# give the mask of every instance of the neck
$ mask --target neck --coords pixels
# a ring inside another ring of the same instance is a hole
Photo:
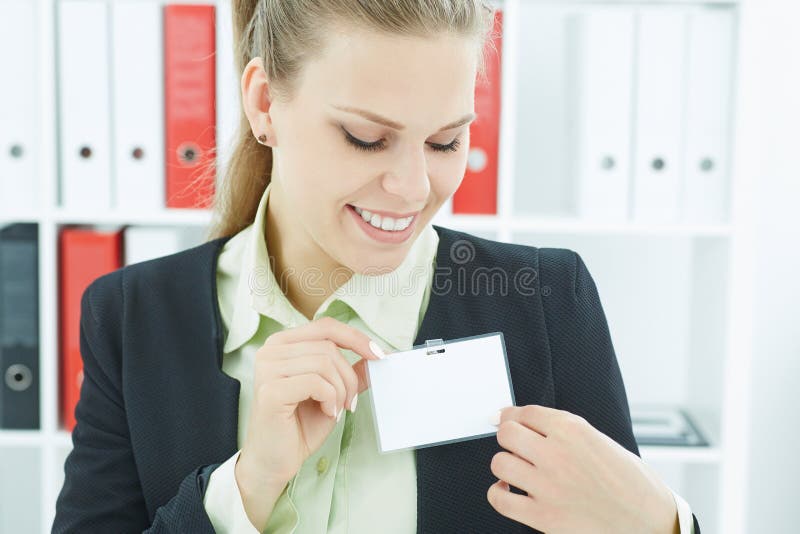
[[[277,181],[272,183],[266,212],[264,233],[271,264],[275,278],[291,304],[308,319],[312,320],[319,307],[346,279],[341,275],[343,270],[352,277],[352,272],[325,253],[305,231],[299,221],[292,217],[292,210],[286,209],[285,197]],[[331,276],[335,270],[337,276]]]

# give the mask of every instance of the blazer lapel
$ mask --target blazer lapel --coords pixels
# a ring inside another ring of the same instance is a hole
[[[523,336],[518,332],[534,333],[536,322],[520,310],[509,310],[507,303],[500,301],[506,310],[496,306],[497,300],[481,293],[459,292],[457,286],[460,274],[469,282],[475,269],[494,267],[482,246],[472,236],[434,225],[440,236],[436,259],[436,272],[428,306],[414,344],[419,345],[430,339],[452,339],[496,331],[503,331],[511,371],[516,405],[535,403],[552,405],[552,378],[549,372],[549,359],[528,357],[532,352],[547,351],[547,347]],[[417,532],[421,534],[470,531],[511,533],[536,531],[498,513],[489,503],[486,496],[488,489],[497,479],[490,470],[491,457],[502,450],[494,435],[460,442],[416,449],[417,485]],[[538,384],[524,378],[538,373],[543,380]],[[542,361],[548,363],[537,370],[537,363]]]
[[[212,308],[214,312],[214,317],[212,335],[212,344],[209,348],[213,351],[216,364],[216,372],[208,380],[211,390],[218,392],[215,400],[217,408],[207,412],[209,419],[206,423],[210,428],[218,429],[218,437],[216,454],[218,458],[229,458],[239,449],[238,440],[240,382],[223,371],[224,344],[225,340],[224,329],[219,304],[216,280],[216,269],[219,255],[225,243],[231,237],[224,237],[216,240],[216,247],[213,255],[212,270]]]

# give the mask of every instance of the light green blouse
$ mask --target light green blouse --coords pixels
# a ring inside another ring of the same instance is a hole
[[[413,449],[379,454],[371,408],[370,389],[360,393],[355,414],[346,410],[321,448],[308,458],[277,501],[264,533],[372,533],[379,524],[382,532],[412,533],[416,531],[416,469]],[[223,351],[223,371],[240,381],[238,447],[243,445],[253,393],[252,371],[255,353],[272,333],[306,323],[308,319],[293,307],[281,290],[270,267],[263,231],[270,187],[263,194],[253,223],[231,238],[225,245],[218,260],[217,277],[219,303],[223,322],[228,331]],[[321,304],[313,319],[330,316],[365,332],[387,352],[411,349],[428,302],[439,236],[429,223],[415,242],[403,263],[390,273],[373,276],[356,274]],[[234,475],[234,467],[240,450],[212,473],[203,503],[217,533],[258,533],[245,513]],[[361,358],[351,351],[341,350],[351,365]]]

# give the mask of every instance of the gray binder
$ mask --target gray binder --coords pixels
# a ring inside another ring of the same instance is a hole
[[[38,231],[37,224],[12,224],[0,230],[0,428],[11,429],[38,429],[40,425],[39,390],[39,348]]]

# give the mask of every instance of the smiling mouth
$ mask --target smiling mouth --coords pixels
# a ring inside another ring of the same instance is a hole
[[[365,222],[377,229],[389,232],[401,232],[407,229],[413,223],[419,212],[412,213],[406,216],[395,217],[386,215],[385,212],[378,213],[349,204],[348,206],[352,208]]]

